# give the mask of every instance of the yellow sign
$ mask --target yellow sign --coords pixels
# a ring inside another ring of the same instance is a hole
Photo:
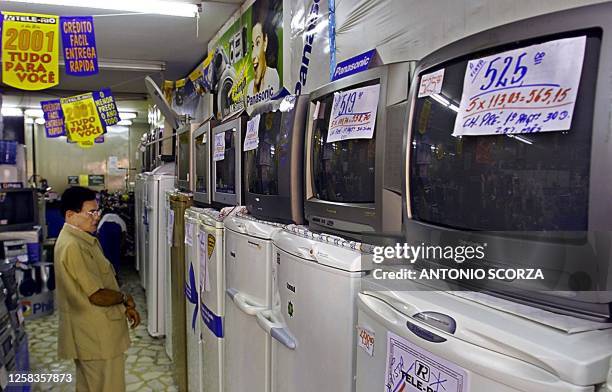
[[[88,93],[81,95],[60,99],[65,121],[65,126],[68,134],[71,140],[80,144],[84,144],[89,145],[89,141],[93,146],[93,140],[104,133],[104,129],[101,122],[93,97],[92,93]]]
[[[25,90],[40,90],[52,87],[59,83],[59,67],[58,63],[59,53],[59,17],[54,15],[33,14],[12,12],[2,12],[3,21],[2,36],[2,64],[3,68],[2,79],[3,83],[13,87]]]
[[[175,84],[176,88],[180,88],[185,86],[186,82],[186,79],[184,78],[176,81]]]
[[[86,174],[83,174],[79,175],[79,185],[82,186],[88,186],[89,184],[89,176]]]

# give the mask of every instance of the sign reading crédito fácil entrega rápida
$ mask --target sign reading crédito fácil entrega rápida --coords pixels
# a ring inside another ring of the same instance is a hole
[[[58,48],[59,50],[58,27],[59,16],[10,12],[2,12],[2,57],[3,69],[2,82],[10,86],[25,90],[40,90],[52,87],[59,83]]]

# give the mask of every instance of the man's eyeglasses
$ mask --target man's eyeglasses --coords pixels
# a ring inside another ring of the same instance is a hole
[[[97,217],[101,216],[102,210],[100,209],[95,209],[97,210],[86,211],[85,213],[89,215],[91,217]]]

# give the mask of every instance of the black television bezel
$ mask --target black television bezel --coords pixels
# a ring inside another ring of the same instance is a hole
[[[309,96],[305,94],[294,97],[296,101],[292,110],[293,114],[290,145],[289,170],[283,173],[279,171],[278,175],[286,177],[288,187],[278,188],[278,195],[267,195],[250,192],[247,177],[247,152],[243,152],[244,190],[244,196],[245,204],[250,214],[257,218],[283,223],[304,224],[303,188],[304,150],[306,119],[309,101]],[[268,113],[272,110],[268,110],[258,114]]]

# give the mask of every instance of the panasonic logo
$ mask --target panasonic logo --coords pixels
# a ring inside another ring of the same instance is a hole
[[[361,60],[357,62],[350,64],[349,65],[336,68],[336,70],[334,76],[336,77],[341,76],[346,73],[362,67],[364,67],[368,65],[370,61],[369,57]]]
[[[296,95],[300,95],[303,87],[306,85],[310,59],[308,56],[312,53],[312,45],[314,40],[315,34],[314,30],[319,20],[319,4],[320,0],[314,0],[314,2],[310,9],[307,19],[307,25],[305,39],[299,75],[299,79],[295,86],[294,93]]]

